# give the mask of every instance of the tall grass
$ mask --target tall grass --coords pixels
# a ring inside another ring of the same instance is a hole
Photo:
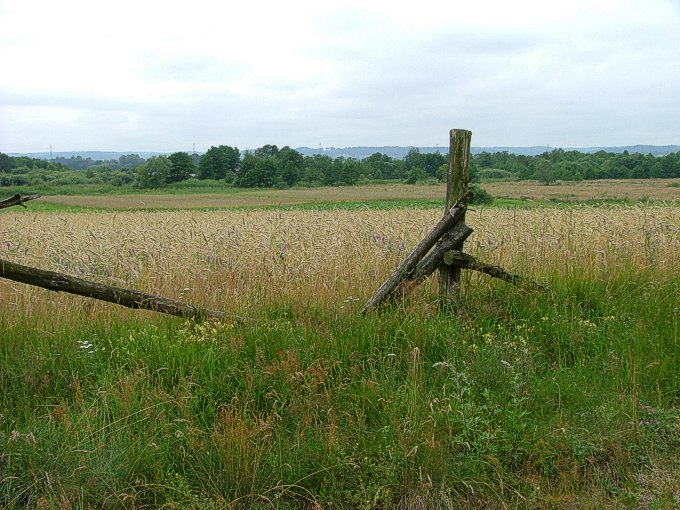
[[[532,293],[469,274],[454,313],[440,311],[434,286],[425,286],[404,303],[366,318],[357,309],[438,216],[433,211],[170,213],[3,215],[1,257],[167,294],[248,316],[254,320],[194,324],[3,283],[0,305],[0,507],[12,508],[462,508],[569,508],[652,505],[670,508],[678,496],[677,463],[680,444],[680,389],[679,210],[666,208],[586,209],[567,211],[475,211],[467,215],[476,232],[468,247],[479,257],[548,282],[551,292]]]

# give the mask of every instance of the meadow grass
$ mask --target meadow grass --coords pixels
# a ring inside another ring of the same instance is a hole
[[[676,369],[680,360],[680,209],[667,207],[517,210],[479,209],[467,215],[476,231],[467,250],[483,259],[545,282],[551,291],[537,293],[466,273],[461,298],[442,309],[431,281],[401,303],[364,318],[357,313],[362,304],[442,212],[433,210],[218,211],[3,214],[0,224],[1,258],[170,295],[243,317],[220,322],[190,323],[0,281],[0,508],[79,508],[670,508],[680,503],[680,378]]]

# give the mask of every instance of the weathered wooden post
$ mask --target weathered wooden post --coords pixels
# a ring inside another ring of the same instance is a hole
[[[440,273],[440,301],[446,306],[460,291],[461,269],[474,270],[516,285],[528,285],[546,290],[544,285],[507,272],[501,267],[489,265],[462,251],[465,240],[472,234],[473,230],[464,223],[469,193],[471,132],[467,130],[453,129],[450,133],[449,165],[447,179],[447,190],[444,216],[439,222],[411,252],[362,308],[362,313],[370,312],[397,295],[404,296],[438,269]]]
[[[460,222],[465,223],[465,211],[467,207],[467,196],[470,177],[469,169],[471,140],[471,131],[460,129],[451,129],[450,134],[449,159],[447,178],[447,186],[445,206],[445,212],[455,203],[461,204],[464,210]],[[461,266],[442,265],[439,270],[440,296],[444,303],[459,293],[461,273]],[[453,249],[461,251],[463,242]]]

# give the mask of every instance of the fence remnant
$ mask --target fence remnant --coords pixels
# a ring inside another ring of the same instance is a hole
[[[223,312],[204,309],[172,299],[137,291],[94,282],[64,274],[26,266],[0,259],[0,277],[10,280],[43,288],[54,291],[70,293],[120,305],[128,308],[141,309],[193,319],[210,318],[222,318],[226,316]],[[39,195],[30,195],[24,196],[17,194],[10,198],[0,201],[0,209],[18,205],[25,207],[24,202],[39,198]]]
[[[474,257],[462,251],[465,240],[473,233],[473,229],[465,224],[468,196],[471,131],[454,129],[450,133],[449,162],[444,216],[397,268],[362,308],[361,314],[370,312],[397,295],[404,296],[439,268],[440,274],[440,297],[444,303],[459,292],[462,269],[474,270],[516,285],[527,284],[545,289],[544,285],[508,272],[502,268],[481,262]],[[0,259],[0,277],[50,290],[84,296],[136,309],[143,309],[192,319],[209,318],[244,318],[197,307],[181,301],[90,281],[64,274],[25,266]],[[39,198],[40,195],[17,195],[0,201],[0,209],[18,205],[26,208],[25,202]]]
[[[449,161],[444,216],[397,268],[378,290],[366,303],[360,312],[364,314],[376,309],[382,304],[400,295],[404,296],[439,268],[440,274],[440,298],[444,304],[459,293],[462,269],[476,270],[495,278],[517,285],[528,283],[533,286],[545,289],[545,286],[508,272],[502,268],[481,262],[471,255],[463,253],[463,243],[474,231],[464,223],[468,197],[471,132],[467,130],[453,129],[450,134]]]
[[[49,271],[22,265],[0,259],[0,277],[14,281],[39,287],[58,292],[63,292],[88,297],[134,309],[142,309],[191,319],[206,318],[222,318],[226,315],[222,312],[203,309],[174,299],[158,296],[137,291],[90,281],[61,273]]]
[[[487,275],[515,285],[524,285],[537,288],[543,290],[548,290],[547,286],[539,282],[528,279],[518,274],[510,273],[501,267],[485,263],[480,261],[473,256],[457,250],[453,250],[445,252],[443,263],[450,266],[456,266],[465,269],[475,270]]]
[[[378,305],[397,290],[404,280],[411,277],[414,270],[420,261],[441,238],[445,234],[451,230],[451,228],[459,222],[464,212],[464,208],[457,204],[445,213],[443,218],[439,222],[425,237],[396,269],[375,294],[364,306],[362,313],[369,311]]]
[[[7,199],[0,201],[0,209],[18,205],[25,207],[25,202],[36,199],[40,198],[40,195],[28,195],[24,196],[20,194],[15,194],[15,195]]]

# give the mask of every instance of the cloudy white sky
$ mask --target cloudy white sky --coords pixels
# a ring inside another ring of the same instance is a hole
[[[0,0],[0,152],[21,152],[83,150],[150,151],[203,150],[220,143],[248,149],[270,143],[295,146],[408,145],[446,145],[449,128],[470,128],[475,146],[577,146],[680,143],[680,0],[459,1],[341,0],[290,1],[120,0],[111,3],[92,0]]]

